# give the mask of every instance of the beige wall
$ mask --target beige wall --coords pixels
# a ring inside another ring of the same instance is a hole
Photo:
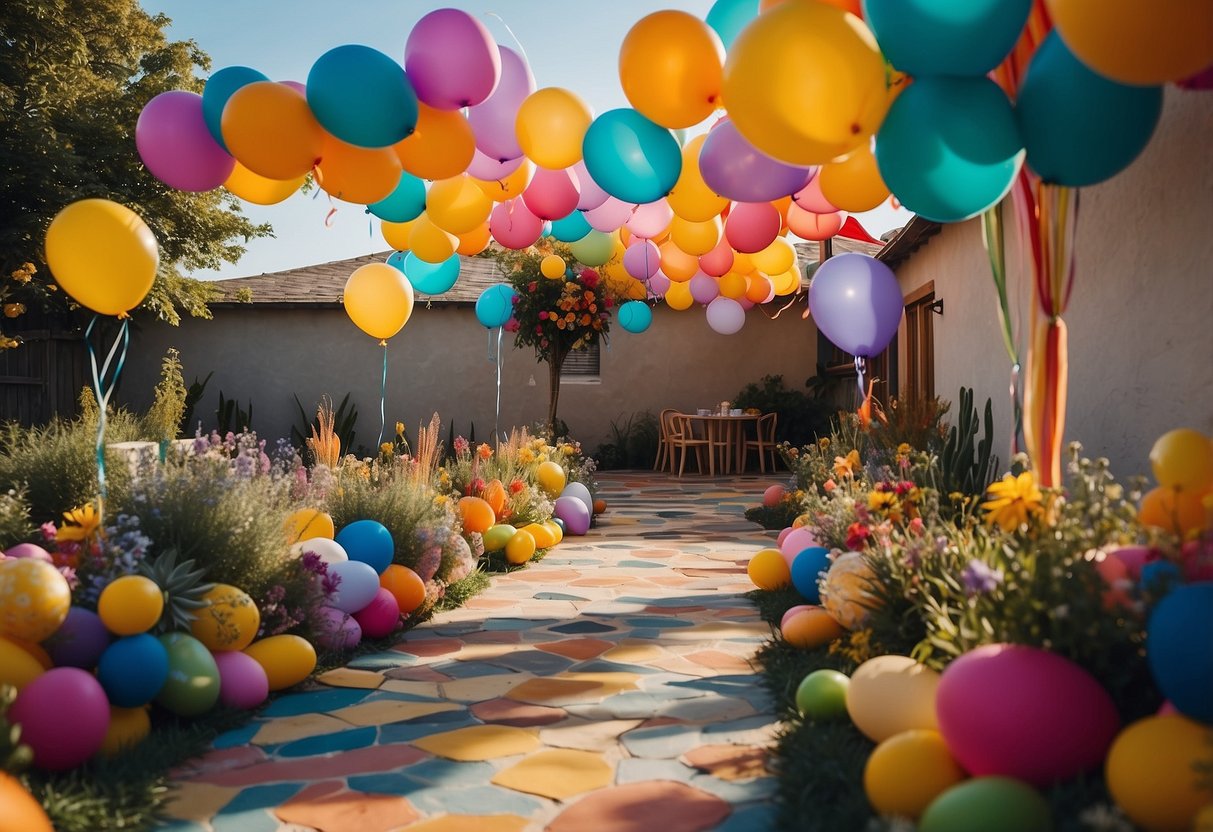
[[[197,412],[207,428],[214,426],[218,392],[254,406],[253,426],[263,438],[286,437],[298,418],[293,393],[310,409],[323,393],[338,401],[349,390],[358,407],[357,442],[370,448],[378,435],[381,349],[352,325],[342,310],[259,310],[251,307],[216,310],[214,321],[185,321],[180,328],[152,324],[136,336],[121,390],[126,402],[140,409],[147,406],[157,377],[160,359],[168,345],[180,349],[187,383],[215,370]],[[700,306],[681,313],[660,307],[648,332],[634,336],[615,326],[608,348],[602,348],[600,384],[562,384],[559,415],[590,451],[609,437],[611,420],[622,422],[633,412],[673,407],[692,410],[728,398],[765,374],[783,374],[787,385],[800,388],[816,366],[815,329],[794,307],[772,322],[755,309],[749,313],[745,329],[731,337],[711,332]],[[488,335],[469,307],[419,307],[406,327],[390,342],[387,417],[389,435],[396,420],[405,420],[412,438],[419,423],[437,410],[445,428],[454,417],[457,433],[465,433],[474,420],[478,439],[487,439],[493,428],[496,368],[489,360]],[[505,337],[500,426],[504,430],[546,419],[548,397],[547,364],[537,364],[532,350],[514,349],[508,332]]]
[[[1161,124],[1146,151],[1125,171],[1100,185],[1083,189],[1077,231],[1075,288],[1066,319],[1069,328],[1070,378],[1066,438],[1082,441],[1087,456],[1109,456],[1117,474],[1149,473],[1147,454],[1155,438],[1172,427],[1189,426],[1213,435],[1213,198],[1213,95],[1168,88]],[[979,403],[991,396],[995,406],[1000,455],[1005,463],[1010,427],[1008,385],[1010,363],[999,335],[995,296],[978,220],[946,227],[898,270],[905,293],[934,279],[936,297],[945,300],[944,316],[934,318],[936,394],[953,399],[960,385],[974,386]],[[1030,289],[1021,284],[1010,289],[1026,324]]]

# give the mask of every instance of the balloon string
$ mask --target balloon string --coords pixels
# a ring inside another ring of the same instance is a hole
[[[386,340],[381,340],[380,344],[383,348],[383,360],[381,386],[381,395],[380,408],[381,424],[378,441],[375,448],[378,449],[382,446],[385,427],[385,413],[386,391],[388,364],[388,357],[387,344]]]
[[[1017,361],[1012,367],[1009,389],[1013,413],[1013,424],[1010,445],[1011,457],[1021,452],[1022,447],[1020,440],[1023,428],[1023,409],[1019,394],[1019,379],[1021,366]]]
[[[504,329],[498,326],[497,331],[496,374],[496,397],[494,431],[494,437],[500,437],[499,428],[499,422],[501,402],[502,374],[502,355],[501,348]]]
[[[98,371],[97,355],[91,341],[92,332],[100,316],[95,314],[86,330],[85,336],[86,346],[89,356],[94,392],[99,408],[99,414],[95,446],[95,451],[98,474],[98,503],[97,514],[103,523],[104,504],[108,495],[105,462],[104,434],[107,423],[107,409],[112,394],[116,386],[126,359],[129,342],[129,319],[123,319],[118,335]],[[117,360],[108,387],[104,383],[117,354]]]
[[[854,356],[854,366],[856,371],[858,388],[861,401],[865,398],[866,393],[865,388],[865,359],[861,356]]]
[[[485,12],[486,16],[495,18],[499,20],[513,40],[525,62],[530,65],[529,57],[526,52],[520,41],[510,27],[499,14],[492,12]]]

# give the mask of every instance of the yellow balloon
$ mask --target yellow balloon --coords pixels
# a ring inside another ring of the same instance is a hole
[[[936,692],[940,679],[940,674],[906,656],[884,655],[867,660],[852,674],[846,697],[847,710],[857,728],[872,740],[880,742],[904,731],[918,728],[938,730],[935,703]]]
[[[60,287],[84,307],[104,315],[120,315],[139,305],[153,285],[158,265],[158,245],[153,233],[139,216],[124,206],[106,199],[85,199],[73,203],[62,209],[51,222],[46,234],[46,254],[49,267]]]
[[[151,725],[147,706],[128,708],[111,706],[109,726],[100,751],[102,756],[111,757],[138,744],[150,733]]]
[[[270,691],[276,691],[291,687],[305,680],[315,668],[317,660],[314,647],[306,640],[300,636],[285,634],[262,639],[248,646],[243,652],[259,663],[266,672]]]
[[[414,297],[412,286],[399,270],[384,263],[373,263],[361,267],[353,272],[346,283],[343,294],[343,303],[348,315],[357,326],[373,338],[385,340],[396,334],[407,322],[413,309]]]
[[[217,584],[201,598],[208,605],[195,612],[195,619],[190,625],[191,635],[213,652],[242,650],[252,643],[257,634],[261,621],[259,609],[249,595],[237,587],[225,584]]]
[[[664,298],[668,307],[677,311],[683,311],[689,308],[693,305],[694,301],[688,282],[672,282],[666,292]]]
[[[393,192],[401,178],[401,169],[399,161],[391,148],[366,148],[353,145],[326,134],[322,145],[321,158],[316,167],[316,181],[320,188],[331,195],[347,202],[365,205],[384,199]]]
[[[750,254],[734,250],[734,258],[731,270],[743,275],[748,275],[755,270],[756,266],[754,264]]]
[[[417,222],[417,218],[403,223],[396,223],[385,220],[381,220],[381,231],[385,240],[392,249],[398,251],[409,251],[410,242],[412,231]]]
[[[519,108],[515,123],[516,137],[526,156],[537,165],[552,169],[563,169],[576,164],[582,157],[582,142],[593,118],[591,110],[580,97],[565,89],[551,87],[538,90],[526,98]]]
[[[776,275],[787,271],[796,265],[797,255],[792,243],[782,237],[778,237],[766,248],[750,255],[751,263],[760,271],[768,275]]]
[[[257,205],[270,205],[279,203],[287,199],[301,187],[306,180],[306,174],[287,180],[272,180],[254,173],[237,161],[235,166],[224,185],[231,193],[243,200]]]
[[[549,520],[542,524],[547,529],[554,541],[552,545],[556,545],[560,543],[563,538],[563,532],[559,524]]]
[[[415,222],[410,234],[409,250],[420,259],[430,263],[441,263],[450,257],[459,243],[458,237],[440,228],[424,212]]]
[[[333,539],[335,535],[335,525],[331,515],[316,508],[305,508],[294,511],[284,522],[284,529],[288,546],[302,541],[320,537],[324,538]]]
[[[887,107],[885,63],[874,37],[861,20],[835,7],[815,2],[787,2],[761,15],[742,31],[731,46],[725,68],[723,90],[730,116],[742,135],[760,150],[786,163],[801,165],[823,164],[848,153],[868,140],[881,123]]]
[[[874,155],[868,144],[863,144],[843,159],[823,166],[819,172],[821,192],[828,202],[840,210],[851,212],[862,212],[874,209],[880,205],[889,197],[890,193],[879,172]]]
[[[747,572],[750,579],[759,589],[768,590],[775,590],[788,586],[791,580],[790,570],[786,561],[778,549],[769,548],[760,550],[752,557],[747,566]]]
[[[471,231],[459,236],[459,244],[456,249],[456,253],[465,256],[475,256],[487,248],[491,240],[490,225],[486,222]]]
[[[492,202],[470,177],[464,173],[454,177],[434,182],[428,192],[426,202],[426,213],[435,224],[451,234],[460,235],[471,232],[486,222],[492,209]]]
[[[1188,428],[1179,428],[1167,432],[1157,439],[1150,452],[1149,457],[1155,477],[1161,487],[1189,491],[1201,491],[1213,487],[1213,445],[1210,440],[1198,431]]]
[[[722,296],[734,299],[738,299],[744,296],[748,283],[745,277],[734,272],[730,272],[719,279],[719,291]]]
[[[550,254],[543,258],[540,264],[540,270],[544,277],[555,280],[565,277],[566,272],[566,264],[563,258],[558,255]]]
[[[1135,824],[1150,832],[1180,832],[1191,829],[1194,816],[1211,799],[1208,790],[1200,788],[1194,767],[1207,759],[1213,732],[1209,727],[1179,715],[1148,716],[1129,725],[1114,740],[1106,758],[1105,773],[1108,788],[1113,798]]]
[[[871,754],[865,766],[863,778],[864,788],[870,802],[878,814],[902,816],[917,819],[934,799],[945,790],[965,779],[966,775],[950,753],[942,736],[937,730],[913,729],[895,735],[881,742]]]
[[[505,549],[507,559],[509,563],[519,565],[528,562],[533,556],[537,547],[536,540],[527,530],[517,530],[507,543]]]
[[[704,181],[699,168],[699,158],[702,147],[708,137],[704,134],[694,138],[685,145],[682,151],[682,167],[679,177],[670,193],[666,197],[668,204],[677,216],[692,222],[703,222],[719,215],[729,205],[729,200],[715,193]]]
[[[535,166],[528,160],[524,160],[522,164],[513,172],[501,180],[473,180],[493,202],[504,202],[521,195],[529,184],[534,174]]]
[[[1083,0],[1046,0],[1046,7],[1054,25],[1065,44],[1089,68],[1110,79],[1132,85],[1153,85],[1180,80],[1197,73],[1213,64],[1213,14],[1207,0],[1155,0],[1145,3],[1135,0],[1106,0],[1100,3],[1090,3]]]
[[[310,172],[321,157],[325,133],[314,117],[303,94],[288,86],[272,81],[258,81],[239,88],[227,101],[221,117],[221,131],[227,148],[238,161],[254,173],[274,180],[290,180]]]
[[[556,537],[547,526],[537,523],[532,523],[520,529],[529,533],[534,540],[537,549],[544,549],[552,547],[556,544]]]
[[[465,170],[472,160],[475,152],[475,139],[467,119],[457,110],[451,111],[438,110],[420,102],[418,120],[413,133],[392,147],[404,169],[419,178],[437,181],[456,176]]]
[[[661,270],[663,274],[676,284],[688,281],[699,271],[698,258],[681,250],[671,239],[660,246],[661,262]]]
[[[694,222],[675,215],[670,227],[670,238],[675,245],[685,253],[697,256],[705,255],[717,245],[723,232],[723,225],[718,215],[701,222]]]
[[[111,632],[120,636],[129,636],[146,632],[159,622],[164,606],[164,593],[154,581],[141,575],[125,575],[114,580],[104,587],[98,599],[97,612],[106,628]]]
[[[562,466],[555,462],[549,460],[542,463],[536,469],[536,480],[544,492],[550,496],[557,497],[563,490],[567,481],[567,476]]]
[[[800,287],[800,272],[798,268],[794,267],[781,274],[772,276],[770,278],[774,291],[777,296],[786,296],[795,293]]]
[[[635,109],[656,123],[671,129],[690,127],[707,118],[719,105],[725,50],[718,34],[700,18],[683,11],[667,10],[650,14],[635,23],[622,42],[619,57],[619,73],[625,95]]]
[[[18,692],[27,684],[43,674],[45,669],[34,656],[15,642],[0,635],[0,686],[13,686]]]

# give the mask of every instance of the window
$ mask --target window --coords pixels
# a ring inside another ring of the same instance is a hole
[[[601,342],[596,342],[586,349],[570,351],[567,355],[561,369],[561,381],[575,383],[600,383]]]
[[[903,378],[903,395],[921,398],[933,398],[935,394],[934,385],[934,354],[933,319],[935,311],[942,311],[942,302],[936,303],[933,280],[908,295],[905,300],[905,372]]]

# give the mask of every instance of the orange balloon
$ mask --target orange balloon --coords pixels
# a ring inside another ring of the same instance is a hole
[[[479,227],[459,236],[459,242],[455,252],[464,256],[475,256],[487,248],[491,240],[491,235],[488,223],[486,222]]]
[[[439,110],[419,102],[419,114],[416,128],[410,136],[392,146],[404,170],[422,179],[437,180],[450,178],[466,170],[473,158],[475,150],[475,138],[466,118],[457,110]]]
[[[773,286],[770,280],[764,275],[757,272],[753,272],[748,277],[748,284],[745,295],[746,298],[754,303],[764,303],[770,300],[774,292]]]
[[[819,172],[821,193],[826,200],[840,210],[852,212],[862,212],[874,209],[883,203],[889,196],[889,190],[882,179],[870,146],[864,144],[843,159],[823,166]]]
[[[748,282],[745,276],[732,272],[730,272],[719,279],[719,291],[722,296],[734,299],[738,299],[744,296],[748,286]]]
[[[703,222],[694,222],[675,216],[670,225],[670,238],[677,247],[688,254],[699,256],[707,254],[719,243],[723,232],[723,225],[718,215]]]
[[[673,282],[667,290],[664,297],[666,303],[669,308],[678,311],[683,311],[691,307],[694,302],[693,296],[691,294],[688,282]]]
[[[743,275],[747,275],[756,269],[750,254],[734,250],[734,260],[731,270]]]
[[[458,235],[472,231],[487,221],[492,208],[492,202],[474,180],[464,174],[434,182],[426,197],[426,213],[438,226],[451,233]]]
[[[454,253],[459,241],[458,237],[438,227],[425,213],[415,220],[410,234],[408,249],[418,258],[429,263],[440,263],[447,259]]]
[[[221,120],[221,131],[227,148],[240,163],[254,173],[273,180],[290,180],[308,173],[321,158],[325,133],[313,116],[304,96],[292,88],[273,81],[258,81],[242,87],[233,94],[224,108]]]
[[[1210,523],[1210,513],[1204,504],[1204,500],[1212,491],[1178,491],[1160,486],[1153,489],[1143,496],[1138,513],[1138,519],[1143,525],[1156,527],[1177,535],[1184,537],[1193,532],[1208,528]]]
[[[788,222],[791,231],[797,236],[810,241],[820,241],[828,239],[836,235],[840,230],[844,220],[843,215],[839,212],[827,214],[818,214],[807,211],[794,203],[789,209]]]
[[[832,6],[855,15],[861,19],[863,19],[861,0],[819,0],[819,2]],[[759,7],[759,14],[763,13],[783,4],[786,0],[760,0]]]
[[[323,142],[321,159],[317,166],[316,179],[318,185],[329,194],[345,201],[365,205],[384,199],[394,191],[401,177],[401,169],[399,161],[391,148],[365,148],[352,145],[326,134]]]
[[[480,497],[466,496],[459,500],[458,505],[464,531],[482,533],[486,531],[496,523],[496,516],[490,504]]]
[[[386,220],[381,221],[381,231],[386,241],[391,248],[397,251],[409,251],[410,240],[413,228],[417,224],[417,219],[402,223],[390,222]]]
[[[270,205],[279,203],[287,199],[299,189],[306,180],[306,174],[287,180],[273,180],[256,174],[237,162],[232,172],[224,183],[225,187],[237,197],[251,203],[261,205]]]
[[[677,283],[689,281],[698,271],[698,258],[681,250],[671,239],[660,246],[661,258],[661,270],[670,280]]]
[[[704,181],[699,166],[699,156],[707,135],[693,137],[682,150],[682,166],[680,175],[673,188],[666,198],[669,205],[676,215],[691,222],[704,222],[720,214],[729,204],[728,199],[715,193]]]
[[[493,202],[504,202],[521,195],[529,184],[534,174],[535,167],[529,160],[526,160],[513,172],[501,180],[472,180]]]
[[[424,582],[416,572],[405,566],[398,564],[390,564],[380,577],[380,583],[381,587],[388,590],[396,600],[402,613],[409,613],[415,610],[424,602],[426,595],[426,590]]]
[[[16,778],[4,772],[0,772],[0,803],[4,808],[4,816],[1,828],[7,832],[54,832],[51,822],[38,800],[33,797]]]
[[[683,11],[663,10],[648,15],[635,23],[624,38],[619,54],[619,72],[624,94],[636,110],[658,124],[671,129],[691,127],[708,117],[720,104],[725,49],[718,34],[700,18]]]
[[[822,607],[811,607],[810,609],[799,612],[787,619],[782,628],[783,639],[790,645],[804,649],[813,649],[824,645],[843,635],[846,630]]]

